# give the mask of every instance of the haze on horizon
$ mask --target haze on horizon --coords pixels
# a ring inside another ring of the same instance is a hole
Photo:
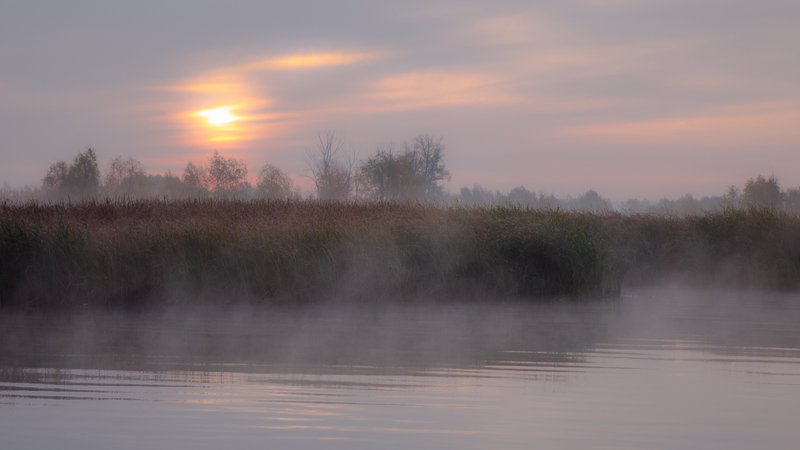
[[[362,158],[372,153],[378,145],[406,140],[422,132],[444,137],[451,190],[475,183],[504,191],[521,184],[538,191],[575,195],[591,188],[611,198],[714,195],[757,174],[775,174],[787,188],[800,185],[800,5],[796,0],[680,0],[408,1],[403,4],[352,0],[279,2],[239,1],[40,2],[4,1],[0,27],[0,184],[38,184],[51,162],[70,159],[88,146],[96,147],[103,169],[114,156],[135,157],[151,172],[181,171],[188,160],[203,161],[215,150],[244,159],[253,173],[266,161],[301,179],[307,171],[307,154],[320,130],[337,130]]]

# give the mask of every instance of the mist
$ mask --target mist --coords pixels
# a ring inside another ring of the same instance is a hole
[[[793,419],[800,415],[800,128],[800,4],[795,0],[674,2],[623,0],[366,2],[362,0],[107,2],[30,2],[3,2],[0,30],[0,449],[10,449],[370,449],[784,449],[797,448],[800,432]]]

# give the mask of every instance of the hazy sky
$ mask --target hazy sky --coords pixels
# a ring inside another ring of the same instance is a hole
[[[0,0],[0,184],[38,183],[52,161],[71,158],[91,144],[97,151],[104,169],[113,156],[134,156],[151,172],[181,172],[187,161],[203,162],[214,149],[246,160],[252,174],[267,161],[302,179],[317,131],[337,129],[360,156],[367,156],[380,144],[405,141],[422,132],[444,136],[452,190],[475,183],[504,190],[517,185],[561,195],[577,194],[591,187],[612,198],[718,194],[756,174],[776,174],[786,188],[800,185],[800,0],[732,0],[356,1],[210,1],[70,1]]]

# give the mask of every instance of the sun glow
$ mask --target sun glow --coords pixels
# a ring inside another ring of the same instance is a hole
[[[202,110],[196,113],[196,116],[204,118],[207,124],[214,127],[220,127],[228,125],[236,121],[240,120],[240,118],[232,113],[233,107],[224,106],[211,109]]]
[[[290,53],[245,61],[239,64],[216,68],[196,76],[158,87],[184,98],[175,109],[180,111],[166,116],[178,123],[183,130],[178,139],[181,144],[192,147],[231,148],[242,148],[288,127],[287,122],[295,119],[295,112],[281,112],[268,95],[265,88],[270,78],[281,72],[319,69],[354,64],[375,58],[373,53],[343,51],[321,51],[323,52]]]

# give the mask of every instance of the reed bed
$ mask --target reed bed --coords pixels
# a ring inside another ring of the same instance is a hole
[[[770,211],[732,211],[691,218],[544,211],[510,207],[445,207],[430,205],[377,203],[331,203],[307,201],[192,201],[87,202],[70,204],[0,204],[0,307],[16,309],[106,307],[138,308],[171,304],[288,303],[331,301],[441,300],[446,299],[552,299],[619,295],[623,282],[643,284],[675,279],[690,283],[710,283],[792,290],[800,287],[800,218]]]

